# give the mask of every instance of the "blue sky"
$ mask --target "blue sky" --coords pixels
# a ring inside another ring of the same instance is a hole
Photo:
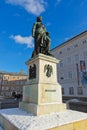
[[[48,32],[50,32],[51,42],[51,46],[50,48],[52,49],[67,40],[84,31],[87,30],[87,0],[0,0],[0,49],[0,70],[4,70],[10,72],[18,72],[22,69],[24,69],[26,73],[27,71],[27,66],[25,65],[25,61],[27,61],[31,56],[33,49],[34,44],[32,36],[32,28],[33,24],[36,20],[36,16],[42,15],[43,20],[43,24],[45,25]]]

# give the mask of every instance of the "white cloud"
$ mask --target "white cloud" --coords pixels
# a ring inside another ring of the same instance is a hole
[[[26,11],[35,15],[39,15],[43,12],[45,11],[45,7],[46,3],[44,0],[6,0],[6,3],[16,5],[18,5],[24,8]]]
[[[17,43],[22,44],[26,44],[28,48],[32,48],[33,46],[33,37],[31,36],[23,37],[20,35],[14,35],[16,36],[12,35],[9,37],[11,38]]]

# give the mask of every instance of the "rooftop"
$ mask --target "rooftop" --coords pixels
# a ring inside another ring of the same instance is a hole
[[[72,41],[77,39],[77,38],[82,36],[86,34],[87,34],[87,30],[77,35],[66,41],[56,47],[50,50],[53,51],[54,51],[54,50],[67,44],[72,42]]]
[[[23,71],[17,72],[10,72],[4,71],[0,71],[0,75],[1,74],[13,75],[26,76],[28,75],[22,70]]]

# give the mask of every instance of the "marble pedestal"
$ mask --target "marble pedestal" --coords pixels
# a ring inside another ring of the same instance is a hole
[[[28,112],[34,113],[36,115],[40,115],[47,114],[52,112],[56,112],[65,111],[66,109],[66,105],[62,103],[61,87],[59,83],[57,81],[57,63],[60,61],[55,58],[51,56],[47,56],[42,54],[40,54],[33,58],[32,58],[26,62],[27,66],[28,66],[28,70],[30,70],[30,67],[36,66],[36,72],[33,72],[37,75],[35,76],[37,77],[31,78],[29,73],[30,80],[29,77],[26,84],[23,88],[23,101],[19,103],[19,108],[24,110]]]

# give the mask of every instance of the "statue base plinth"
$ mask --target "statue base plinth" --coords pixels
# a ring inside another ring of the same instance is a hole
[[[37,116],[46,114],[50,114],[52,112],[59,112],[66,111],[66,104],[61,103],[63,104],[54,103],[50,104],[52,103],[46,104],[44,104],[40,105],[42,104],[39,105],[31,103],[21,102],[20,103],[19,109],[20,108],[24,108],[22,109],[30,113],[33,113]]]
[[[19,108],[26,110],[28,112],[34,113],[36,115],[49,114],[47,113],[56,112],[65,111],[66,109],[66,105],[62,103],[62,99],[61,88],[60,84],[57,81],[57,73],[56,64],[60,61],[55,58],[50,56],[40,54],[26,62],[30,71],[30,69],[31,67],[34,74],[35,72],[35,75],[31,73],[31,77],[36,75],[37,76],[32,79],[28,79],[27,83],[26,84],[23,88],[23,101],[19,103]],[[35,69],[32,68],[35,67]]]
[[[11,109],[5,109],[1,110],[0,117],[0,124],[3,128],[5,130],[87,130],[87,114],[85,113],[80,112],[76,111],[68,110],[64,112],[61,112],[57,113],[57,112],[41,116],[34,116],[33,114],[25,112],[26,111],[21,111],[21,110],[17,108],[13,108]]]

